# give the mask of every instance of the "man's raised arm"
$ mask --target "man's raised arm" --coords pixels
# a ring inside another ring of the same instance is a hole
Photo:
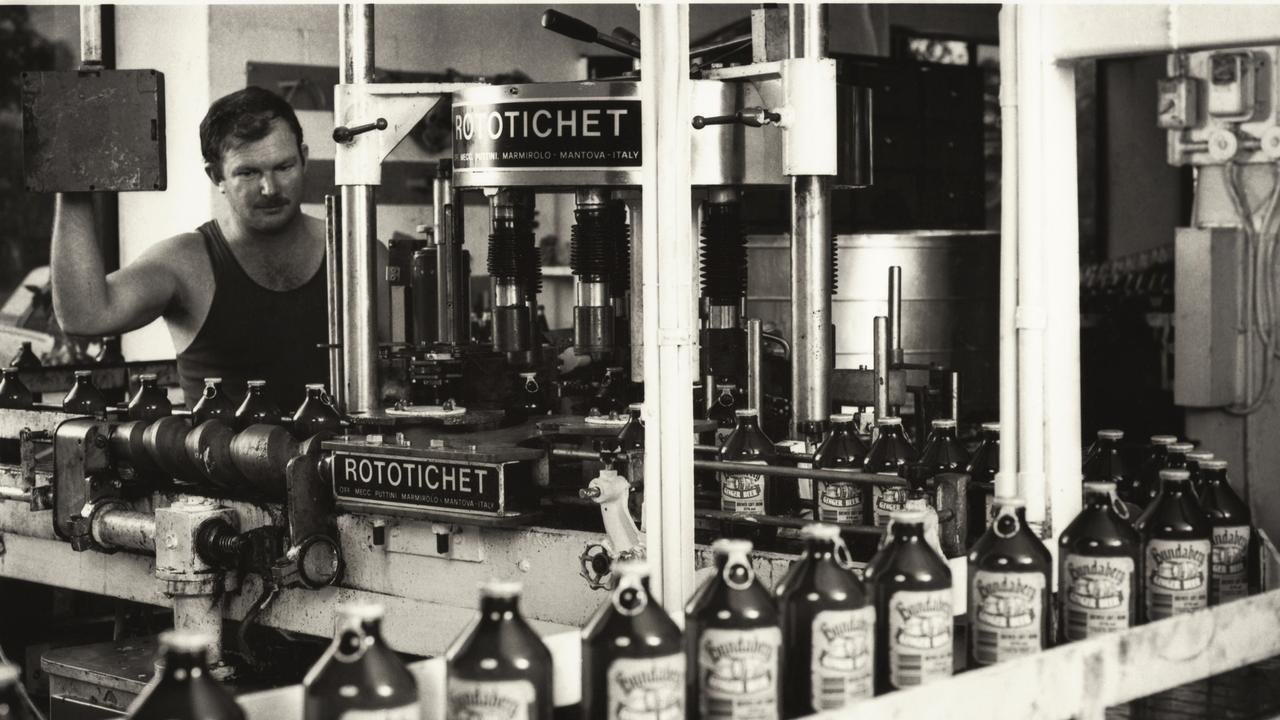
[[[51,269],[54,309],[60,325],[67,334],[91,336],[113,335],[142,327],[163,314],[177,291],[174,274],[160,259],[159,247],[127,266],[106,276],[94,224],[91,196],[86,193],[60,193],[58,199],[53,231]]]

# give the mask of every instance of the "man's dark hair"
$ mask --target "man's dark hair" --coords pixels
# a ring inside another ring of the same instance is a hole
[[[222,179],[221,161],[223,154],[230,146],[233,139],[241,143],[259,140],[270,134],[272,120],[278,118],[284,120],[296,137],[299,153],[302,153],[303,135],[301,127],[293,108],[277,94],[256,86],[251,86],[220,98],[211,105],[200,125],[201,154],[211,167],[211,177],[216,182]]]

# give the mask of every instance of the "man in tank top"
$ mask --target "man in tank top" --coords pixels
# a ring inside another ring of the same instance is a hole
[[[106,275],[95,235],[89,194],[60,194],[53,232],[52,285],[55,310],[63,330],[72,335],[102,336],[131,331],[163,316],[177,353],[177,366],[189,408],[199,399],[203,377],[219,376],[232,396],[243,396],[248,379],[263,379],[276,405],[287,410],[300,404],[305,383],[327,382],[327,353],[317,345],[327,342],[324,221],[300,213],[307,151],[297,117],[287,102],[267,90],[250,87],[214,101],[199,128],[206,174],[226,200],[215,209],[215,218],[195,230],[159,241],[125,267]]]

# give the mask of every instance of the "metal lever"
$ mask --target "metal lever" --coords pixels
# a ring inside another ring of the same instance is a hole
[[[779,113],[760,107],[749,107],[730,115],[706,117],[699,115],[693,117],[692,124],[694,129],[702,129],[709,125],[741,124],[752,127],[761,127],[765,125],[779,123],[782,117]]]
[[[548,9],[542,14],[541,23],[544,28],[573,39],[584,42],[598,44],[635,58],[640,58],[640,51],[639,47],[616,37],[599,32],[595,27],[581,20],[555,10]]]
[[[389,126],[385,118],[379,118],[374,122],[349,128],[345,126],[340,126],[334,129],[332,136],[335,142],[344,144],[352,141],[356,135],[362,134],[374,130],[384,130]]]

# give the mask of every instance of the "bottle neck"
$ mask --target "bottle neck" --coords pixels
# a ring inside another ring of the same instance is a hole
[[[899,423],[894,425],[883,425],[879,426],[879,430],[881,438],[902,438],[902,427]]]
[[[1160,478],[1160,493],[1171,496],[1180,496],[1186,493],[1190,488],[1190,483],[1189,479],[1174,479]]]
[[[759,428],[757,416],[746,416],[744,417],[738,417],[737,421],[739,427],[746,429],[751,429],[758,430]]]
[[[893,538],[895,542],[905,543],[918,542],[923,542],[924,528],[922,523],[912,522],[903,522],[895,521],[893,524]]]
[[[194,671],[203,672],[207,670],[207,656],[205,652],[197,652],[169,650],[163,656],[163,677],[167,679],[186,680],[198,673]]]
[[[957,436],[955,428],[935,428],[934,433],[936,441],[955,441]]]
[[[493,621],[508,620],[519,614],[519,597],[491,597],[485,596],[480,599],[480,611],[483,617],[487,620]]]
[[[1208,487],[1226,483],[1226,470],[1214,469],[1204,469],[1202,468],[1200,472],[1200,478],[1202,485]]]

